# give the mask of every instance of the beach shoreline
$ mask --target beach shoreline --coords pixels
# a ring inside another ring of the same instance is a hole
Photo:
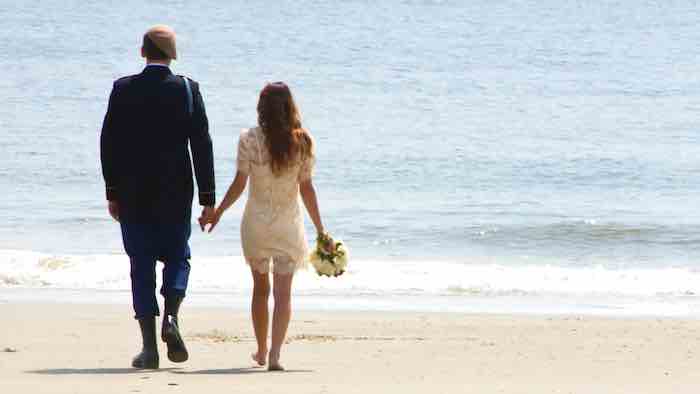
[[[540,392],[587,393],[695,393],[700,374],[696,366],[700,351],[700,321],[674,318],[609,318],[586,316],[544,316],[411,312],[337,312],[299,311],[294,314],[283,356],[288,373],[268,373],[254,366],[248,357],[255,345],[247,311],[226,308],[186,306],[182,314],[183,331],[192,357],[186,364],[170,364],[161,343],[161,371],[141,372],[129,368],[130,359],[139,349],[138,331],[129,304],[98,305],[27,302],[0,303],[0,313],[3,317],[0,340],[0,380],[8,392],[94,393],[97,389],[104,393],[144,392],[165,393],[179,389],[194,392],[220,391],[223,387],[237,392],[420,393],[429,392],[528,393]]]
[[[457,261],[366,259],[353,259],[349,272],[339,280],[318,277],[312,270],[301,272],[294,277],[294,297],[299,310],[390,311],[519,314],[576,314],[633,317],[654,316],[684,318],[700,318],[700,274],[691,267],[648,267],[560,266],[545,260],[520,264],[514,261],[500,263]],[[131,286],[128,257],[122,253],[112,254],[63,255],[17,250],[0,250],[0,301],[22,302],[26,301],[101,304],[122,304],[131,302]],[[252,286],[249,269],[240,256],[201,256],[192,260],[193,274],[188,285],[188,305],[247,309]]]
[[[318,294],[294,290],[293,296],[294,310],[312,313],[340,312],[345,313],[432,313],[550,317],[587,316],[592,317],[634,319],[639,318],[665,318],[695,320],[700,319],[700,299],[694,296],[680,297],[659,296],[655,297],[636,297],[608,294],[603,295],[579,294],[465,294],[446,295],[426,294],[388,294],[342,293],[334,295],[329,292]],[[131,305],[131,292],[123,290],[14,286],[0,288],[0,304],[63,304],[97,306],[102,305],[118,306]],[[209,309],[222,309],[234,312],[248,311],[250,300],[250,289],[212,291],[190,290],[185,304],[189,307]]]

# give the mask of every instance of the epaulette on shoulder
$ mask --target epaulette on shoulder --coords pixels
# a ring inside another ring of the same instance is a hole
[[[128,75],[130,76],[126,76],[119,78],[113,82],[115,86],[120,85],[124,85],[129,83],[136,75]]]

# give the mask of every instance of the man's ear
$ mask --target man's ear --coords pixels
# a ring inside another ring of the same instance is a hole
[[[140,51],[141,53],[141,57],[146,58],[145,50],[143,46],[142,46]]]

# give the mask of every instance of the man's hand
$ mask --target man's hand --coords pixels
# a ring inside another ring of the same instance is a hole
[[[109,201],[108,206],[108,210],[110,215],[114,220],[118,222],[120,221],[119,214],[119,205],[117,201]]]
[[[201,231],[205,232],[205,226],[209,223],[211,222],[215,215],[215,210],[213,206],[205,206],[202,211],[201,215],[198,219],[198,221],[200,225]]]
[[[217,210],[216,210],[210,219],[209,224],[210,222],[210,226],[207,232],[211,233],[220,220],[222,215],[223,215],[223,211]]]

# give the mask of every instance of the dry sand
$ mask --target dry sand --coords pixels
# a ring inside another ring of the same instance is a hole
[[[254,342],[247,313],[224,309],[187,308],[183,309],[182,326],[192,358],[186,364],[171,364],[166,358],[161,343],[161,370],[144,372],[129,368],[131,358],[139,348],[138,330],[129,306],[62,305],[22,303],[0,303],[0,393],[416,393],[700,393],[700,321],[644,318],[636,319],[611,319],[588,317],[545,317],[410,313],[296,313],[290,328],[289,343],[283,350],[283,363],[289,371],[270,373],[253,365],[249,358]]]

